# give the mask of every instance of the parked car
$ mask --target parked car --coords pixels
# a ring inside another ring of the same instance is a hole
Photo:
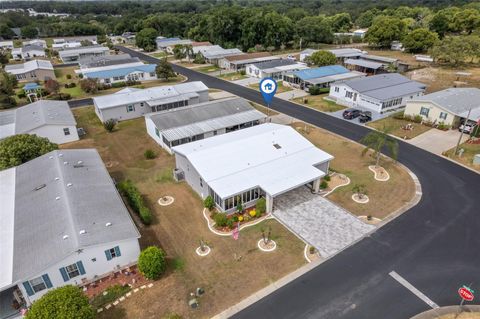
[[[462,121],[461,124],[458,129],[461,132],[465,133],[470,134],[477,123],[474,121],[469,120],[465,125],[465,121]]]
[[[369,111],[362,111],[359,117],[359,119],[360,123],[364,123],[368,122],[372,120],[372,113]]]
[[[361,111],[357,109],[348,109],[343,112],[343,118],[346,119],[350,120],[355,118],[361,115]]]

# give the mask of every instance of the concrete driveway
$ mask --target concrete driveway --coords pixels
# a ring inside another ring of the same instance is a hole
[[[274,199],[274,210],[273,215],[283,224],[298,236],[311,245],[317,248],[322,257],[326,258],[331,256],[342,250],[364,236],[376,227],[366,224],[350,213],[321,196],[317,194],[312,194],[310,190],[306,187],[301,187],[281,195]]]
[[[248,86],[252,84],[259,83],[261,79],[253,77],[248,77],[246,78],[234,81],[231,82],[233,83],[244,86]]]
[[[411,139],[405,141],[430,152],[441,156],[443,152],[455,147],[458,141],[459,137],[461,133],[457,130],[453,130],[443,131],[436,129],[432,129]],[[464,141],[468,138],[468,134],[464,134],[462,141]]]
[[[290,91],[279,93],[276,94],[276,97],[279,98],[286,100],[291,100],[295,98],[307,96],[309,96],[309,93],[303,90],[299,89],[293,89]]]

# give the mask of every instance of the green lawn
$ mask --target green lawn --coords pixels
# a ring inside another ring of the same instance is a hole
[[[165,52],[158,52],[154,53],[151,55],[157,58],[163,58],[167,56],[168,54]]]
[[[221,69],[218,66],[214,65],[207,65],[209,66],[198,67],[200,68],[195,68],[195,72],[196,71],[204,73],[208,73],[218,71]]]
[[[277,81],[277,87],[278,85],[276,92],[277,94],[280,93],[291,91],[294,90],[290,87],[286,86],[283,85],[283,81]],[[249,87],[259,91],[259,84],[257,83],[253,84],[250,84]]]
[[[314,96],[312,95],[304,97],[301,97],[293,99],[294,102],[313,108],[319,111],[326,112],[333,112],[341,110],[346,108],[333,102],[328,100],[323,99],[329,94],[322,94],[320,95],[316,95]]]
[[[231,73],[219,75],[218,78],[223,79],[229,81],[234,81],[242,79],[247,78],[247,76],[242,74],[238,72],[234,72],[236,73]]]
[[[393,130],[391,134],[401,138],[411,139],[419,135],[428,131],[433,128],[417,123],[414,123],[409,121],[400,119],[396,119],[390,115],[389,117],[369,123],[367,125],[376,129],[380,130],[384,127],[391,127]],[[407,130],[403,129],[407,124],[411,124],[414,128],[411,130]]]

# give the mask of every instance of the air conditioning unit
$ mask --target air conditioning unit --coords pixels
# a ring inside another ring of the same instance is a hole
[[[184,180],[185,177],[184,174],[183,170],[176,168],[173,172],[174,178],[177,182],[180,181]]]

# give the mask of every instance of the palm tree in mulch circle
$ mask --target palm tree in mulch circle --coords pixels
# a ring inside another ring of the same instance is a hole
[[[384,147],[390,152],[392,158],[396,161],[398,156],[398,151],[399,147],[398,142],[395,138],[389,135],[392,132],[393,128],[384,125],[382,129],[378,130],[374,130],[369,133],[360,140],[361,143],[365,145],[365,147],[362,152],[362,157],[371,149],[375,153],[373,154],[376,159],[376,167],[378,167],[382,153],[381,152]]]

